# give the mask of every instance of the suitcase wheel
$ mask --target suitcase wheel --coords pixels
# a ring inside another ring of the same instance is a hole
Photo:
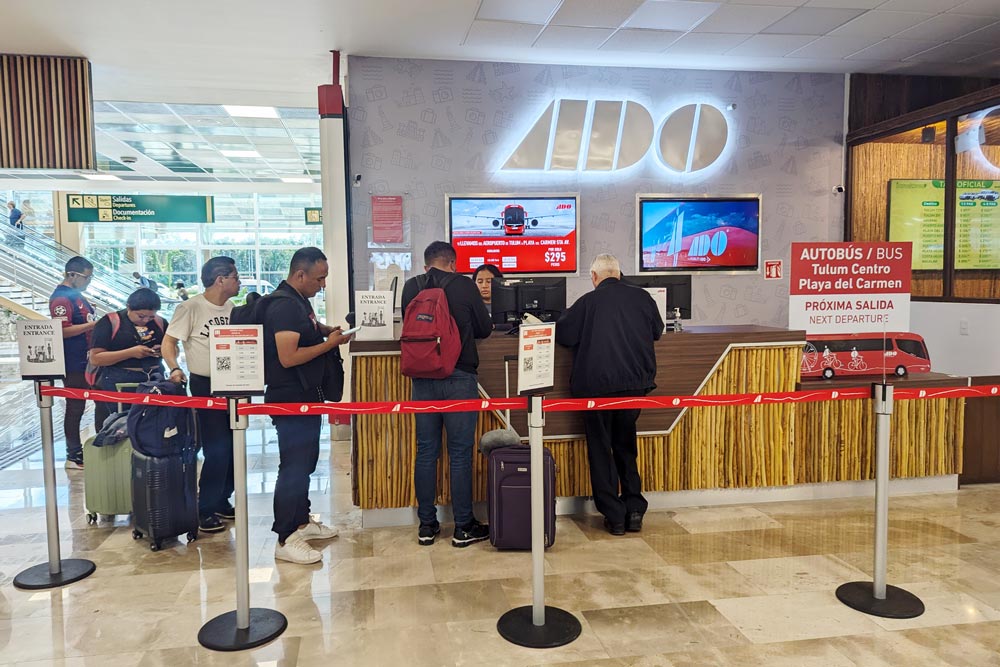
[[[195,530],[187,533],[187,540],[188,542],[192,542],[196,540],[198,536],[198,532],[199,531]]]
[[[115,515],[111,514],[99,514],[98,516],[99,520],[103,520],[107,522],[113,522],[114,520]]]
[[[142,539],[143,535],[141,531],[137,529],[133,529],[132,533],[132,537],[135,541],[136,540]]]
[[[89,525],[96,525],[98,521],[98,513],[89,513],[85,516],[87,516],[87,521]]]
[[[150,546],[150,550],[155,552],[160,550],[160,542],[159,540],[155,540],[151,542]]]

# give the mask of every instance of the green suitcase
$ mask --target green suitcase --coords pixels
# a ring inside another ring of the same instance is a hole
[[[100,517],[113,519],[114,515],[129,515],[132,511],[131,484],[131,460],[132,448],[130,439],[126,438],[114,445],[99,447],[93,447],[94,437],[90,437],[83,445],[84,467],[85,501],[88,523],[95,525]],[[128,391],[134,389],[136,384],[117,384],[117,391]],[[124,406],[118,404],[119,411]]]

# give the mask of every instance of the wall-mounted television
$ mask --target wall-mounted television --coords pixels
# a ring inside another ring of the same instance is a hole
[[[446,199],[448,238],[457,251],[457,272],[470,274],[481,264],[495,264],[505,275],[576,275],[578,271],[579,195],[575,194],[529,195],[449,195]]]
[[[760,264],[760,221],[761,199],[759,194],[729,196],[675,195],[637,195],[637,229],[638,269],[640,273],[709,272],[758,272]]]

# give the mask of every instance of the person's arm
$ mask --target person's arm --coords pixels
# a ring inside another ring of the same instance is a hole
[[[191,304],[183,303],[177,307],[171,320],[166,326],[163,336],[160,350],[162,357],[166,363],[168,371],[168,379],[178,383],[187,381],[187,375],[179,366],[178,359],[179,353],[178,342],[190,340],[194,332],[194,308]]]
[[[417,284],[418,280],[416,279],[411,279],[404,283],[401,299],[401,312],[405,315],[406,308],[413,299],[418,294],[420,290]]]
[[[84,334],[93,329],[96,325],[96,321],[82,323],[80,324],[70,324],[74,310],[74,305],[70,299],[63,297],[57,297],[49,301],[50,314],[50,318],[62,320],[63,339],[75,337]]]
[[[582,327],[582,321],[584,313],[584,305],[580,299],[561,315],[556,325],[556,342],[566,347],[575,347],[579,345],[580,341],[580,331]]]
[[[129,359],[140,359],[159,356],[153,348],[142,345],[136,345],[119,351],[110,351],[104,348],[95,347],[90,350],[90,361],[95,367],[112,366]]]
[[[279,361],[284,368],[291,368],[305,364],[351,339],[351,335],[345,336],[333,333],[323,342],[312,346],[299,347],[300,334],[295,331],[280,331],[275,333],[275,342]]]
[[[170,380],[179,383],[187,381],[187,376],[179,366],[177,358],[179,350],[178,347],[178,339],[169,334],[165,334],[161,344],[161,354],[168,367]]]

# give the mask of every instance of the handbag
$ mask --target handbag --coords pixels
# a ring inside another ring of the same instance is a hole
[[[343,366],[343,359],[338,346],[323,356],[324,367],[322,384],[319,389],[321,402],[339,402],[343,397],[343,389],[345,376]]]

